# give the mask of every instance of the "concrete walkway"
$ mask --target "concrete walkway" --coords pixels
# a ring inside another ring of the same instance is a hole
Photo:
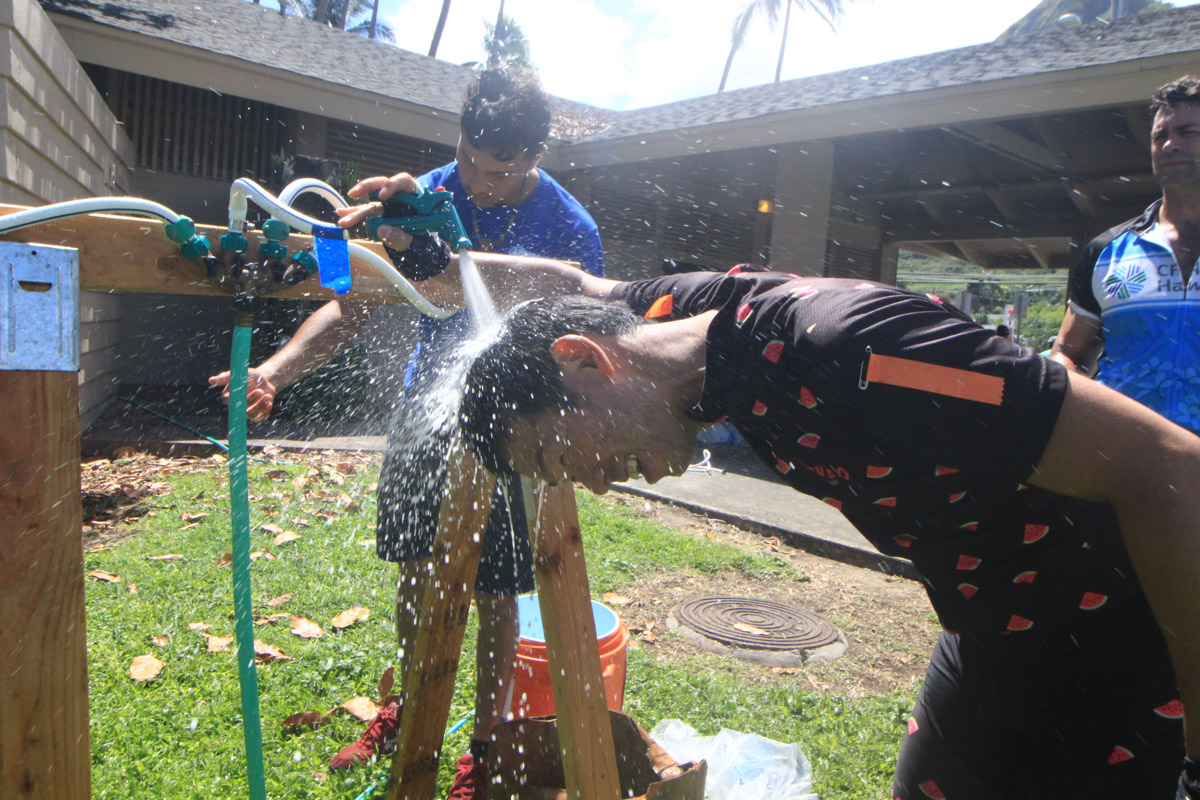
[[[836,510],[785,485],[744,446],[706,446],[711,455],[709,471],[692,471],[681,477],[669,477],[651,485],[640,479],[616,485],[613,490],[666,503],[767,536],[776,536],[789,545],[826,558],[912,578],[917,576],[909,562],[880,554]],[[138,418],[137,426],[129,425],[127,417],[95,426],[84,435],[84,457],[110,455],[120,446],[133,446],[140,451],[166,455],[208,455],[219,450],[213,443],[160,420]],[[290,451],[350,450],[382,453],[385,448],[384,436],[356,436],[287,438],[287,430],[272,430],[270,438],[250,438],[248,445],[252,451],[271,445]],[[704,458],[704,448],[697,448],[696,463]]]

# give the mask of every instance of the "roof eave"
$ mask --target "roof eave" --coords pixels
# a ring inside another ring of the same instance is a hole
[[[1153,88],[1194,69],[1200,55],[1199,49],[988,81],[928,89],[745,117],[740,119],[629,135],[617,138],[585,139],[562,146],[559,157],[570,161],[576,169],[808,141],[836,139],[888,131],[946,126],[987,119],[1024,117],[1053,112],[1146,103]]]
[[[278,68],[166,39],[154,38],[60,14],[51,14],[56,26],[70,47],[77,60],[255,100],[386,130],[402,130],[407,135],[430,141],[442,141],[453,144],[458,137],[458,116],[455,110],[441,109]]]

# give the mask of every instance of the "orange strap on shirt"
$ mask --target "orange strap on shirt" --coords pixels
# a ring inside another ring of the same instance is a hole
[[[673,310],[673,294],[669,294],[658,297],[650,307],[643,317],[646,319],[653,319],[670,315]]]
[[[1004,388],[1004,378],[961,369],[871,353],[869,357],[866,374],[866,381],[908,388],[993,405],[1001,405]]]

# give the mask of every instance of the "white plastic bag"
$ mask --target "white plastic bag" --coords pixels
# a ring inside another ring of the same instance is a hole
[[[811,765],[797,744],[783,744],[760,736],[723,729],[715,736],[701,736],[687,724],[677,719],[664,719],[650,731],[650,737],[680,763],[704,759],[708,762],[706,793],[707,800],[819,800],[813,790]]]

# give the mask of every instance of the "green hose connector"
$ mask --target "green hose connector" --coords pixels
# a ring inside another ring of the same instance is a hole
[[[240,233],[234,231],[230,231],[222,236],[219,243],[222,250],[230,252],[245,253],[248,249],[249,245],[247,237]]]
[[[311,252],[305,251],[297,251],[293,256],[293,261],[297,264],[304,270],[305,274],[310,276],[318,272],[318,262]]]
[[[260,246],[260,254],[263,260],[278,259],[285,259],[288,254],[288,249],[286,245],[278,241],[264,240]]]
[[[169,239],[177,243],[185,243],[192,239],[196,233],[195,224],[193,220],[185,216],[180,216],[176,221],[165,225],[165,232]]]
[[[202,235],[194,235],[186,242],[180,245],[180,251],[183,256],[188,259],[193,260],[204,258],[210,251],[210,245],[206,237]]]
[[[289,225],[281,220],[272,218],[263,223],[262,230],[264,237],[272,241],[283,242],[289,237],[291,230]]]
[[[230,375],[229,425],[229,460],[231,513],[233,526],[232,541],[232,570],[238,667],[250,800],[266,800],[262,732],[255,661],[252,598],[250,580],[250,528],[247,453],[248,370],[253,314],[239,314],[234,330]]]

